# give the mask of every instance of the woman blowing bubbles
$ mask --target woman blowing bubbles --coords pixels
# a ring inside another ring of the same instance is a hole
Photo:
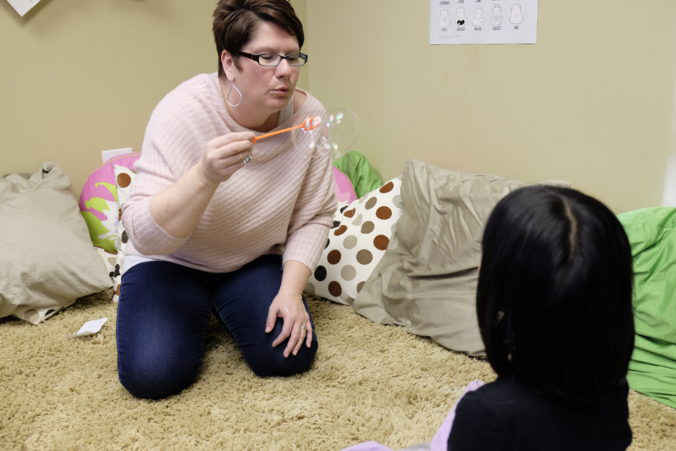
[[[329,152],[315,151],[310,135],[293,140],[288,132],[253,144],[249,140],[257,134],[301,123],[307,116],[323,110],[320,103],[309,94],[295,88],[300,69],[308,60],[301,50],[304,38],[302,25],[287,0],[220,0],[213,15],[213,31],[219,57],[219,73],[197,75],[167,94],[156,107],[148,123],[131,198],[124,207],[122,220],[130,239],[124,245],[125,256],[117,324],[118,367],[120,381],[135,397],[160,398],[179,392],[195,380],[204,354],[204,337],[210,314],[214,312],[235,340],[250,367],[258,376],[286,376],[309,370],[318,347],[310,315],[301,293],[324,245],[336,205]]]

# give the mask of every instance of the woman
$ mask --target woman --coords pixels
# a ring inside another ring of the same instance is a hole
[[[626,376],[634,342],[632,307],[632,261],[629,243],[623,228],[613,213],[599,201],[572,189],[541,186],[532,186],[514,191],[501,200],[490,215],[484,232],[477,298],[478,320],[488,359],[498,379],[468,393],[458,403],[447,447],[453,451],[475,449],[512,450],[625,450],[631,442],[631,430],[628,421],[627,387]]]
[[[300,50],[304,39],[302,25],[287,0],[220,0],[214,12],[213,31],[219,58],[219,74],[201,74],[183,83],[162,99],[154,110],[147,126],[132,196],[123,209],[122,221],[130,239],[124,245],[125,256],[117,322],[118,368],[121,383],[136,397],[161,398],[177,393],[194,381],[204,354],[204,330],[213,311],[233,337],[251,368],[258,376],[286,376],[309,370],[317,350],[317,339],[302,291],[324,246],[336,205],[329,153],[315,149],[312,135],[281,134],[253,144],[251,138],[261,133],[290,126],[323,110],[319,101],[295,87],[301,67],[308,59]]]

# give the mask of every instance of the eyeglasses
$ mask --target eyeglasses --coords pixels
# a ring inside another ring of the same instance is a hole
[[[260,65],[264,67],[277,67],[283,59],[287,60],[288,64],[293,67],[298,67],[303,66],[307,63],[308,55],[301,52],[290,55],[268,54],[252,54],[240,51],[237,55],[243,56],[257,62]]]

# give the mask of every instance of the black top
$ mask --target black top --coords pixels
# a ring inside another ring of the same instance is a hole
[[[625,450],[631,443],[632,435],[628,420],[628,387],[626,383],[604,397],[594,407],[578,408],[568,407],[538,395],[532,390],[512,380],[499,379],[466,394],[458,404],[448,443],[448,451],[481,450],[517,450],[521,451],[540,450],[608,451]]]

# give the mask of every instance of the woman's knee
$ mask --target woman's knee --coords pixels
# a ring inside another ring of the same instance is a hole
[[[308,349],[304,344],[296,355],[291,354],[285,358],[283,354],[286,344],[287,343],[283,343],[274,348],[267,344],[245,353],[245,358],[248,364],[257,376],[262,377],[266,377],[279,376],[284,377],[302,373],[307,371],[311,368],[315,358],[318,347],[317,339],[313,338],[312,346]]]
[[[118,375],[121,383],[134,397],[152,399],[161,399],[178,393],[193,383],[197,376],[199,369],[199,362],[186,359],[179,359],[141,358],[137,356],[133,358],[126,358],[123,354],[118,354]]]
[[[208,302],[203,301],[207,294],[199,274],[192,270],[165,262],[146,262],[133,266],[123,277],[122,294],[119,301],[116,330],[119,380],[126,389],[136,397],[156,399],[176,394],[193,382],[196,377],[204,352],[204,346],[202,333],[210,315]]]

